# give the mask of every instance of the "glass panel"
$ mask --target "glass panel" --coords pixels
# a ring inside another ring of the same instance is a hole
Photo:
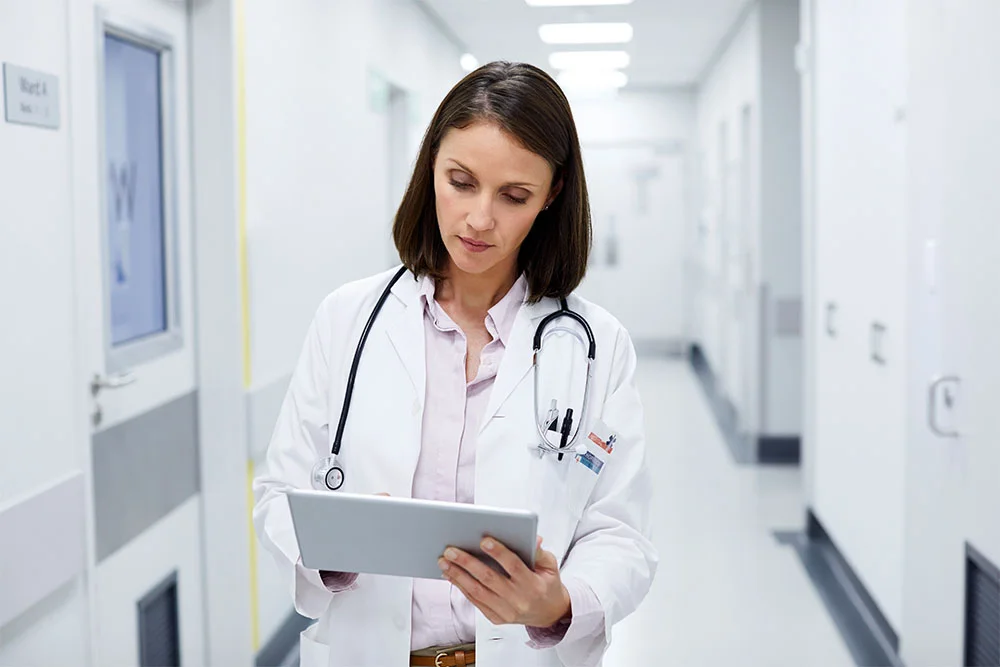
[[[106,280],[109,286],[112,346],[116,346],[166,331],[168,327],[165,221],[163,170],[160,55],[158,51],[106,34],[104,46],[105,66],[105,153],[107,161],[107,210],[108,260]]]

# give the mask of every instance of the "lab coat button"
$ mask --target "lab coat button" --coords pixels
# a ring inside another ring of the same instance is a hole
[[[396,628],[401,631],[405,630],[405,620],[401,614],[397,614],[393,616],[393,622]]]
[[[419,402],[414,401],[412,408],[412,412],[413,416],[416,416],[420,414],[420,406]]]

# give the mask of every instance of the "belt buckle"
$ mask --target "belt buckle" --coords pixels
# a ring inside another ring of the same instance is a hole
[[[436,655],[435,660],[435,667],[444,667],[443,659],[447,657],[448,653],[441,651]]]

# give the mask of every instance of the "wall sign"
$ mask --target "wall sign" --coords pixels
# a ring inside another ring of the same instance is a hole
[[[57,129],[60,124],[59,91],[58,77],[4,62],[3,70],[4,78],[6,118],[7,122]]]

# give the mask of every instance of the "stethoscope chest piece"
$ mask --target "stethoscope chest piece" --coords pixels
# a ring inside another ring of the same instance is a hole
[[[345,479],[345,475],[343,469],[336,464],[336,455],[329,455],[321,460],[314,468],[312,472],[311,479],[312,485],[315,490],[327,490],[334,491],[338,490],[343,486]]]

